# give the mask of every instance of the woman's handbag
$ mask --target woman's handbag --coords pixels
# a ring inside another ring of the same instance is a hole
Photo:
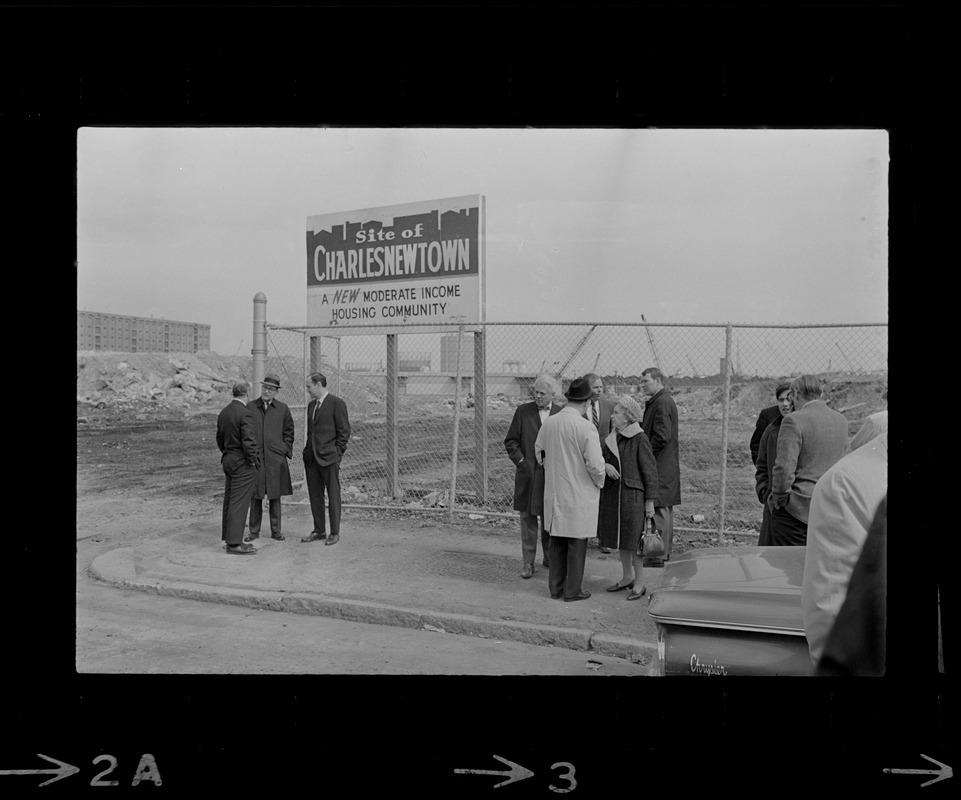
[[[642,536],[641,545],[641,551],[640,555],[646,558],[662,558],[665,553],[665,548],[660,531],[656,529],[654,518],[649,518],[650,531]]]

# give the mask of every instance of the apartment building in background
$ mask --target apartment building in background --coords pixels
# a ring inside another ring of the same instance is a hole
[[[139,317],[77,310],[77,351],[154,352],[193,352],[210,350],[210,325],[149,317]]]

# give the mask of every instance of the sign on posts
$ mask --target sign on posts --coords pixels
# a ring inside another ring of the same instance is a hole
[[[448,330],[453,326],[476,324],[484,321],[484,197],[479,194],[307,217],[307,326],[328,328],[397,325],[395,330],[381,328],[377,333],[412,332],[408,325],[436,323]],[[417,332],[428,332],[430,328],[417,327]]]

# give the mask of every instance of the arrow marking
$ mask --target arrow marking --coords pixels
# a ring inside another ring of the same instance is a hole
[[[920,755],[924,758],[940,767],[938,770],[895,769],[889,768],[884,768],[883,772],[887,773],[904,774],[933,775],[939,776],[922,784],[921,788],[930,785],[939,781],[953,777],[953,772],[952,768],[922,753]]]
[[[519,781],[533,776],[534,773],[506,759],[494,754],[493,757],[509,767],[508,771],[500,770],[484,770],[462,769],[455,769],[454,772],[458,774],[475,774],[486,775],[509,776],[506,780],[494,785],[495,789],[515,781]]]
[[[80,771],[79,768],[53,758],[38,753],[37,756],[43,759],[58,766],[54,769],[11,770],[0,770],[0,775],[18,775],[41,774],[54,774],[55,776],[41,783],[38,788],[74,774]]]

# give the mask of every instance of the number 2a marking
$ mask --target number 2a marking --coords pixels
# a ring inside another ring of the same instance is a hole
[[[104,754],[99,756],[93,760],[93,764],[97,764],[103,761],[107,761],[110,765],[91,779],[90,786],[116,786],[119,782],[115,780],[106,781],[100,779],[115,770],[117,766],[117,759],[111,755]]]
[[[142,755],[132,780],[131,786],[137,786],[143,781],[153,782],[157,787],[163,784],[156,761],[152,754],[147,753]],[[104,761],[108,762],[108,767],[96,775],[91,781],[90,786],[119,786],[119,780],[102,780],[117,768],[118,761],[113,755],[103,754],[92,760],[94,765]]]
[[[574,766],[568,762],[558,762],[551,765],[551,769],[558,769],[564,767],[568,768],[565,774],[558,776],[562,780],[566,781],[571,785],[567,788],[559,788],[551,784],[548,788],[557,793],[567,793],[573,791],[576,787],[577,783],[574,778],[575,770]]]

